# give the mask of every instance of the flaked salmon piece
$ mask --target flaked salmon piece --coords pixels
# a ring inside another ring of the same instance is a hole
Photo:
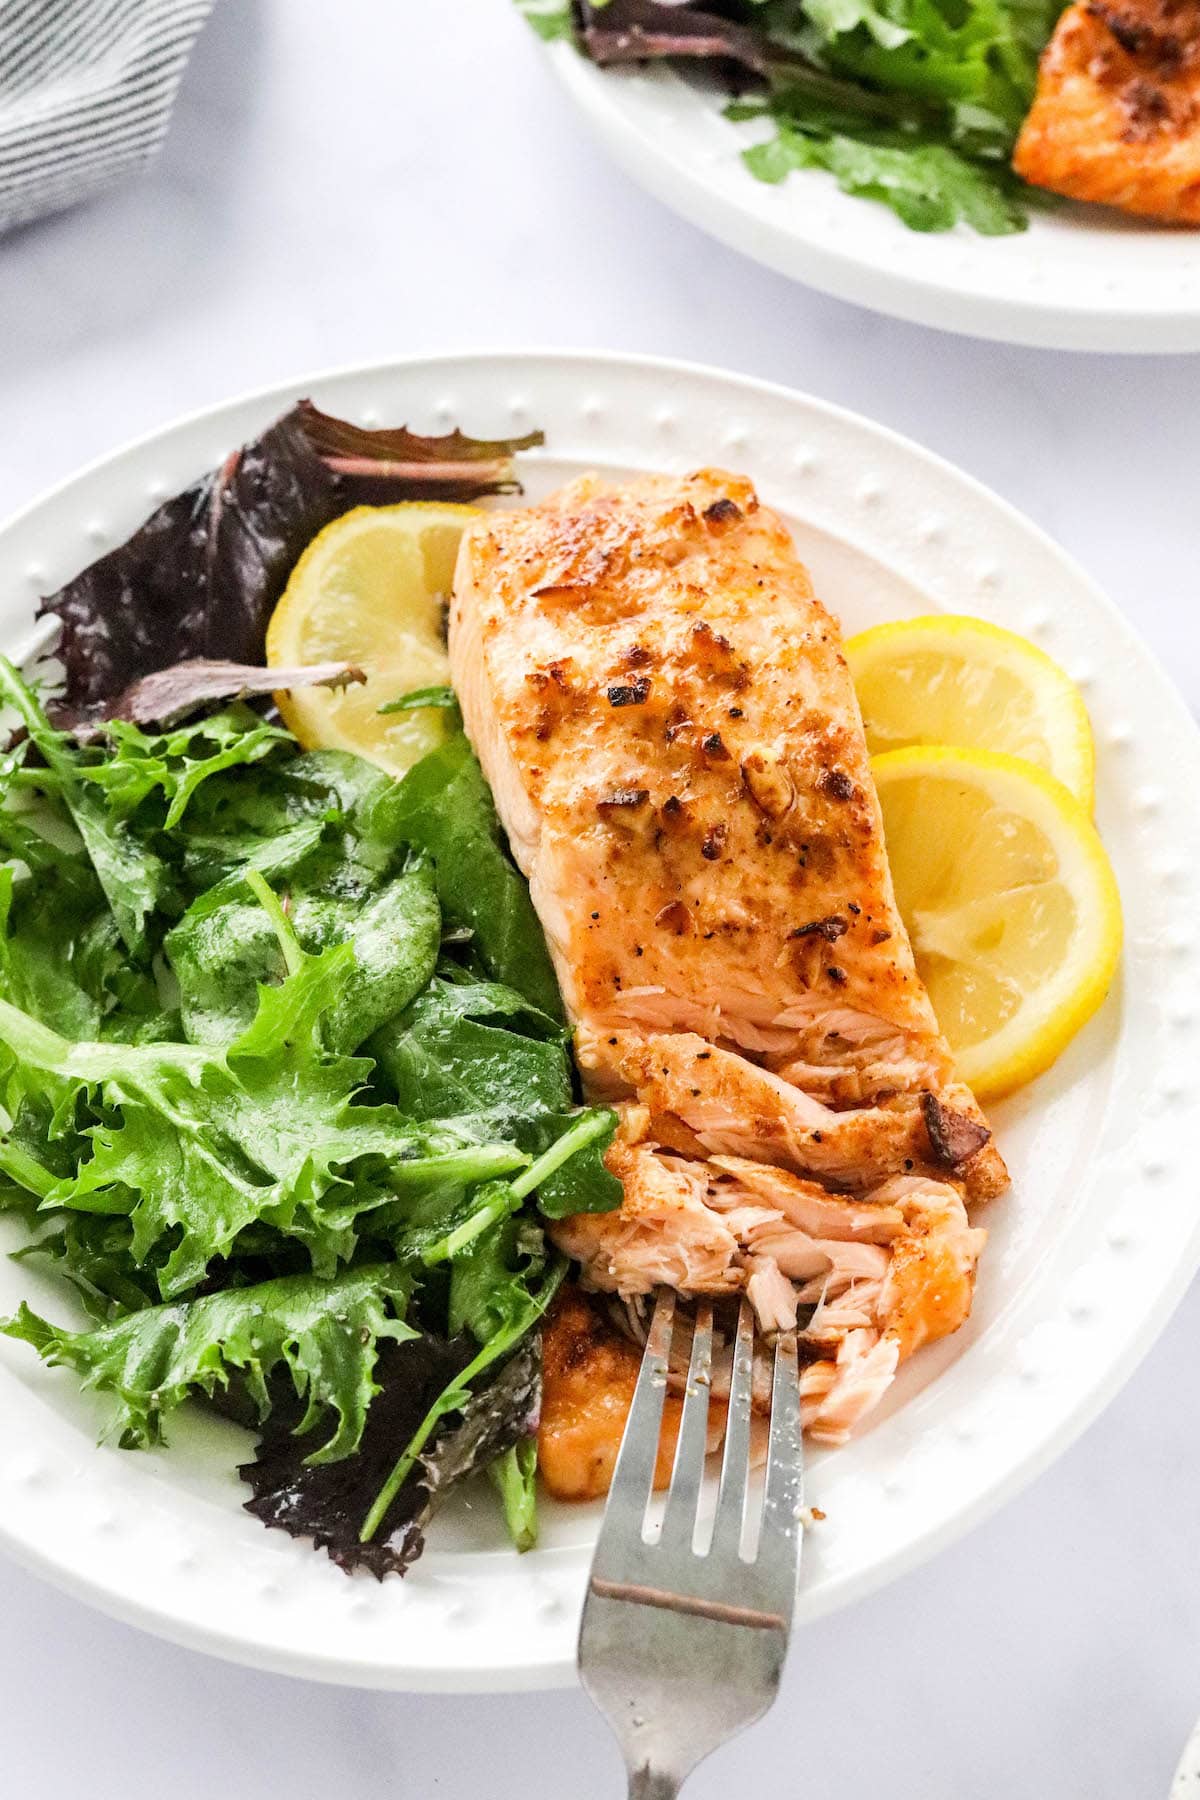
[[[984,1198],[994,1191],[995,1157],[971,1095],[964,1089],[950,1089],[955,1104],[932,1103],[932,1089],[893,1095],[884,1106],[835,1110],[773,1073],[690,1032],[644,1037],[628,1032],[599,1032],[582,1025],[576,1033],[576,1055],[596,1094],[615,1100],[632,1094],[650,1112],[650,1130],[663,1142],[665,1122],[679,1144],[679,1124],[691,1134],[684,1145],[697,1155],[742,1155],[820,1176],[846,1186],[864,1188],[898,1172],[954,1173]]]
[[[814,1182],[803,1180],[783,1171],[739,1157],[713,1157],[713,1167],[780,1213],[787,1224],[815,1238],[889,1245],[904,1229],[905,1215],[898,1205],[849,1198],[829,1193]],[[713,1190],[720,1191],[719,1177]]]
[[[745,1289],[765,1333],[801,1327],[801,1339],[821,1361],[833,1357],[837,1377],[811,1404],[811,1428],[827,1442],[840,1441],[868,1388],[880,1398],[900,1363],[918,1348],[958,1329],[970,1312],[976,1268],[987,1233],[970,1225],[959,1187],[924,1176],[892,1177],[862,1199],[835,1194],[777,1168],[730,1156],[690,1162],[635,1137],[644,1117],[629,1108],[609,1161],[625,1187],[625,1203],[617,1213],[571,1217],[554,1228],[557,1244],[582,1265],[586,1284],[631,1301],[648,1296],[661,1284],[719,1299]],[[886,1343],[862,1370],[857,1362]]]
[[[1041,60],[1036,95],[1014,150],[1013,166],[1025,180],[1066,196],[1180,224],[1200,224],[1200,0],[1078,0],[1063,13]]]
[[[884,1387],[904,1350],[963,1316],[981,1238],[962,1237],[963,1203],[1000,1192],[1008,1176],[974,1097],[958,1082],[896,908],[864,736],[835,621],[818,602],[785,528],[742,477],[705,469],[689,477],[575,482],[538,507],[484,515],[463,534],[450,617],[450,660],[464,719],[548,938],[589,1095],[616,1101],[623,1122],[608,1159],[626,1189],[619,1213],[558,1221],[552,1235],[582,1265],[584,1282],[635,1301],[664,1281],[687,1292],[750,1293],[767,1331],[814,1307],[813,1357],[806,1408],[815,1428],[833,1437]],[[893,1178],[920,1180],[949,1209],[935,1226],[874,1195]],[[788,1210],[816,1200],[822,1191],[842,1230],[803,1229]],[[880,1243],[846,1226],[844,1203],[901,1215],[875,1224]],[[739,1158],[765,1172],[751,1181],[720,1165]],[[942,1309],[922,1285],[954,1278]],[[800,1183],[785,1205],[770,1181]]]

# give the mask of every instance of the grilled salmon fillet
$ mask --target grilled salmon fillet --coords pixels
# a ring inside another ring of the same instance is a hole
[[[767,1331],[805,1323],[807,1421],[816,1435],[839,1441],[885,1389],[901,1357],[966,1318],[983,1233],[968,1224],[965,1204],[1000,1192],[1008,1178],[978,1105],[956,1076],[895,905],[862,725],[834,620],[818,601],[785,527],[740,476],[705,470],[614,485],[585,477],[536,507],[482,516],[463,536],[450,615],[451,668],[466,724],[543,925],[575,1033],[577,1058],[590,1095],[616,1105],[621,1125],[607,1160],[626,1190],[619,1213],[566,1219],[553,1229],[590,1286],[636,1301],[663,1280],[689,1293],[749,1294]],[[547,1415],[554,1416],[556,1375],[548,1366]]]
[[[1181,224],[1200,224],[1200,0],[1078,0],[1064,12],[1041,61],[1035,100],[1016,145],[1012,166],[1027,181],[1067,196]]]

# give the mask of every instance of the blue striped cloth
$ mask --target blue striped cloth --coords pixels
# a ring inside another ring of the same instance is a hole
[[[176,90],[191,48],[214,0],[0,0],[0,230],[74,204],[149,161],[165,135]]]

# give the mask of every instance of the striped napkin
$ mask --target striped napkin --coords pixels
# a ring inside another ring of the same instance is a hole
[[[0,0],[0,231],[80,201],[149,161],[163,140],[183,66],[214,0]]]

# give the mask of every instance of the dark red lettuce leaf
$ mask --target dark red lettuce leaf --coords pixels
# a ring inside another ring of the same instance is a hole
[[[701,11],[685,4],[667,4],[662,0],[609,0],[601,6],[578,0],[582,42],[589,56],[600,65],[669,58],[684,58],[733,63],[752,74],[766,78],[781,54],[769,46],[763,32],[731,21],[714,12]]]
[[[287,1399],[272,1408],[254,1460],[238,1471],[254,1492],[245,1507],[265,1524],[310,1539],[347,1573],[363,1567],[380,1579],[387,1573],[403,1574],[422,1553],[426,1526],[436,1507],[457,1483],[484,1467],[538,1427],[541,1383],[540,1337],[527,1337],[489,1383],[478,1388],[463,1412],[448,1419],[400,1489],[373,1541],[363,1545],[358,1535],[369,1508],[428,1409],[473,1356],[476,1346],[463,1339],[448,1342],[428,1335],[382,1349],[374,1375],[381,1389],[371,1404],[359,1451],[339,1462],[306,1467],[304,1457],[319,1444],[320,1432],[297,1436],[290,1430],[297,1413]]]
[[[42,604],[41,613],[57,615],[63,627],[57,653],[66,669],[63,694],[51,708],[58,723],[98,717],[126,689],[146,674],[195,657],[261,665],[266,624],[298,555],[319,529],[358,503],[437,497],[461,501],[518,487],[512,460],[514,453],[543,441],[540,433],[502,442],[475,441],[457,432],[429,439],[401,429],[371,431],[328,416],[305,400],[181,494],[162,505],[124,545],[104,556]]]

